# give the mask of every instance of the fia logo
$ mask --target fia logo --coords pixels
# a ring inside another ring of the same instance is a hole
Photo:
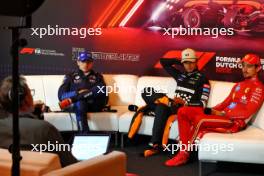
[[[40,55],[41,53],[41,49],[40,48],[36,48],[35,50],[35,54],[36,54]]]

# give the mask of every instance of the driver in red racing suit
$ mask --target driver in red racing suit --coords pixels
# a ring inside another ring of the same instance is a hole
[[[261,69],[261,65],[259,56],[252,54],[248,54],[241,60],[242,66],[242,70],[245,80],[236,84],[232,89],[230,94],[223,102],[216,106],[212,108],[190,107],[183,107],[179,109],[178,114],[179,137],[182,144],[188,146],[188,144],[193,144],[196,139],[200,139],[205,133],[210,132],[230,133],[234,133],[244,129],[251,118],[253,114],[257,112],[261,106],[264,100],[264,88],[263,84],[259,81],[258,77],[258,73]],[[177,166],[185,164],[189,160],[190,151],[186,150],[181,150],[170,160],[166,161],[165,165],[170,166]]]

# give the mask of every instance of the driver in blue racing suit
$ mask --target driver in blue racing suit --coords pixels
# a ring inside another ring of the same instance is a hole
[[[96,72],[92,69],[94,60],[91,53],[85,52],[80,52],[77,57],[77,61],[78,69],[66,75],[64,78],[63,84],[60,87],[58,93],[58,97],[60,101],[60,107],[63,109],[71,105],[72,108],[76,115],[77,125],[79,132],[87,133],[89,130],[87,118],[87,112],[96,112],[100,111],[104,108],[107,103],[108,99],[106,92],[106,86],[102,75]]]

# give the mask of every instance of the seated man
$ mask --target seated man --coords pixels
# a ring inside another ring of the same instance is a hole
[[[78,69],[71,73],[66,75],[64,79],[63,83],[60,87],[58,93],[59,100],[63,102],[60,103],[62,109],[65,105],[74,104],[73,109],[76,115],[77,121],[77,126],[79,131],[85,133],[89,131],[87,119],[87,112],[97,112],[102,110],[105,106],[107,104],[108,98],[106,95],[106,86],[102,75],[92,70],[93,64],[93,59],[91,53],[83,52],[80,52],[77,58]]]
[[[205,107],[208,99],[210,90],[210,86],[208,81],[204,74],[197,70],[197,59],[196,52],[191,49],[185,49],[182,53],[182,57],[181,61],[174,59],[161,59],[160,61],[165,70],[175,79],[177,83],[177,87],[175,91],[175,96],[174,100],[170,100],[166,95],[162,93],[158,93],[152,88],[145,88],[145,90],[142,94],[142,96],[145,101],[147,105],[137,111],[133,118],[128,136],[130,138],[132,138],[139,127],[139,120],[143,115],[142,111],[154,111],[155,116],[154,123],[152,131],[152,140],[151,138],[152,146],[150,149],[145,150],[144,155],[146,157],[153,155],[159,152],[162,148],[162,144],[167,143],[162,141],[163,133],[169,134],[169,128],[164,132],[165,127],[167,122],[171,122],[175,120],[175,116],[179,107],[184,106],[198,106]],[[179,71],[175,66],[180,65],[182,64],[185,70],[184,72]],[[149,92],[152,95],[148,95]],[[170,124],[166,125],[170,127]]]
[[[263,84],[259,81],[258,77],[258,73],[261,69],[261,65],[259,56],[252,54],[247,54],[242,60],[242,70],[245,80],[236,84],[231,91],[229,95],[223,102],[216,106],[212,108],[190,107],[183,107],[179,109],[178,114],[178,120],[179,134],[180,140],[183,145],[188,146],[188,143],[193,144],[196,139],[200,139],[205,133],[210,132],[233,133],[237,132],[244,129],[247,125],[247,122],[251,120],[252,115],[256,113],[262,105],[264,98],[264,89]],[[177,155],[173,158],[164,163],[168,166],[178,166],[186,163],[189,159],[190,151],[179,151]]]
[[[26,83],[26,80],[22,77],[20,77],[19,82],[19,118],[20,140],[21,146],[25,146],[25,149],[33,150],[32,145],[36,146],[36,144],[44,144],[48,145],[48,143],[55,144],[64,144],[62,137],[56,128],[47,122],[42,120],[37,119],[33,114],[34,107],[33,106],[33,100],[30,89]],[[2,82],[0,86],[0,105],[1,109],[0,126],[0,147],[8,149],[12,145],[13,141],[13,136],[12,111],[12,78],[7,76]],[[69,151],[56,151],[52,152],[59,155],[60,160],[62,167],[78,162]]]

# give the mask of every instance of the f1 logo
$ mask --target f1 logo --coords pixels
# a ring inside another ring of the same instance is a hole
[[[34,48],[23,48],[22,50],[21,48],[20,54],[33,54],[35,50]]]

